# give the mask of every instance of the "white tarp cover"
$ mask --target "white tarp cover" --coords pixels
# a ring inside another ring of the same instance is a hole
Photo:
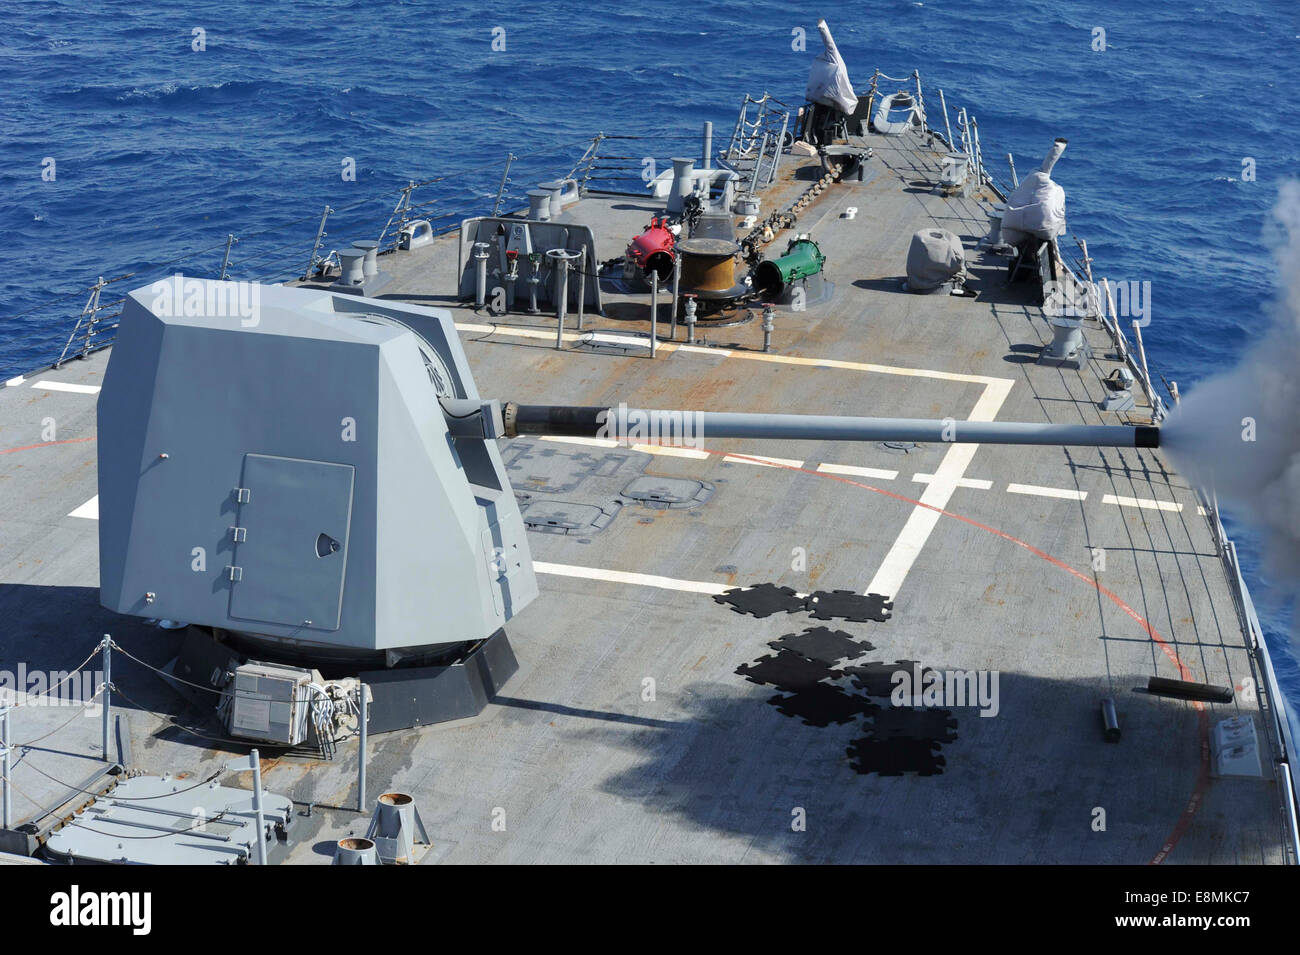
[[[908,290],[922,292],[936,289],[963,273],[965,268],[964,251],[959,237],[948,231],[935,228],[927,228],[914,233],[907,257],[906,280]]]
[[[1014,245],[1033,237],[1047,239],[1066,233],[1065,192],[1050,176],[1051,170],[1065,149],[1065,141],[1057,140],[1038,170],[1028,175],[1009,196],[1002,220],[1001,235],[1003,240]]]
[[[888,135],[901,135],[913,126],[923,126],[923,118],[914,97],[906,91],[900,91],[891,95],[882,97],[877,105],[871,121],[874,129],[878,132]],[[898,108],[902,118],[891,121],[891,111]],[[903,107],[895,107],[895,101],[900,100],[911,105]]]
[[[854,92],[843,60],[838,51],[825,20],[819,20],[817,25],[825,48],[813,61],[805,94],[808,101],[837,108],[846,115],[850,115],[856,110],[858,99]]]

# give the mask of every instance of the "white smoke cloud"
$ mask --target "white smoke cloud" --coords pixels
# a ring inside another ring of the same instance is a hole
[[[1300,181],[1283,184],[1273,213],[1281,228],[1275,252],[1281,279],[1281,296],[1275,304],[1268,331],[1258,343],[1250,347],[1238,365],[1190,390],[1165,422],[1161,440],[1180,472],[1197,484],[1216,490],[1221,504],[1257,527],[1264,535],[1267,565],[1264,570],[1269,582],[1293,600],[1300,585]]]

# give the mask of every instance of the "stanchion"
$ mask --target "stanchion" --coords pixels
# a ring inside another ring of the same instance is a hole
[[[11,768],[11,734],[10,730],[11,720],[11,708],[7,705],[0,705],[0,777],[0,828],[7,830],[12,829],[10,784]]]
[[[361,684],[359,690],[359,756],[358,779],[358,812],[365,812],[367,783],[366,774],[367,769],[368,707],[368,696],[366,684]]]
[[[104,676],[102,708],[102,753],[104,761],[111,761],[109,752],[111,694],[111,654],[112,640],[110,634],[104,634],[101,643],[101,648],[103,656],[103,672]]]

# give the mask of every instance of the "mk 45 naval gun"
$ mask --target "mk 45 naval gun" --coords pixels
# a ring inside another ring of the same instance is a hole
[[[371,730],[380,731],[474,715],[518,667],[503,627],[539,593],[522,520],[496,441],[518,435],[584,436],[639,440],[651,420],[661,440],[732,438],[958,442],[1155,447],[1158,428],[674,411],[506,403],[480,396],[449,311],[324,291],[174,277],[128,294],[98,405],[101,603],[117,613],[190,622],[176,673],[195,683],[254,661],[263,680],[268,666],[304,667],[366,682],[372,689]],[[278,739],[269,729],[244,736]]]

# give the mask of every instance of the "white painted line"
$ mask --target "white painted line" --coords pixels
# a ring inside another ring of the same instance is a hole
[[[582,341],[597,342],[637,348],[649,352],[649,339],[640,337],[593,331],[583,332],[564,332],[563,337],[564,341],[584,342]],[[555,333],[542,330],[512,327],[501,325],[496,326],[477,323],[455,323],[455,327],[462,331],[485,334],[500,334],[533,339],[555,340]],[[670,349],[674,347],[671,343],[661,343],[659,347]]]
[[[715,348],[684,344],[677,344],[671,346],[674,350],[691,353],[722,357],[730,357],[733,353],[731,349]],[[661,342],[660,347],[665,347]]]
[[[582,445],[595,447],[612,448],[619,446],[619,441],[612,439],[603,439],[574,436],[564,436],[542,435],[541,440],[552,442]]]
[[[992,488],[993,481],[989,480],[959,477],[952,480],[955,486],[983,490],[988,490]],[[938,480],[934,474],[926,473],[915,473],[912,477],[913,482],[931,484]]]
[[[633,346],[649,351],[649,339],[630,336],[596,332],[584,332],[574,335],[579,339],[622,346]]]
[[[896,597],[908,573],[942,515],[938,509],[944,509],[979,446],[975,444],[954,444],[945,455],[936,473],[936,477],[924,491],[865,592],[880,593]],[[983,379],[988,384],[968,418],[973,421],[993,421],[1015,382],[1011,379]]]
[[[21,375],[10,379],[5,382],[5,387],[15,387],[24,383],[25,377]]]
[[[893,480],[897,478],[899,471],[864,467],[822,463],[816,468],[819,472],[888,480]]]
[[[1124,506],[1165,511],[1181,512],[1183,504],[1174,502],[1168,502],[1150,499],[1129,497],[1108,494],[1103,496],[1103,503]]]
[[[100,386],[83,385],[79,384],[45,380],[32,382],[31,388],[85,394],[98,394],[101,390]]]
[[[842,360],[805,357],[756,352],[735,352],[734,357],[741,359],[828,369],[835,369],[886,374],[990,385],[997,383],[1010,383],[1012,379],[967,374]]]
[[[677,446],[636,444],[632,446],[633,450],[651,454],[697,459],[707,459],[710,455],[705,451]]]
[[[670,445],[648,445],[644,444],[624,445],[615,439],[603,439],[573,436],[555,436],[543,435],[540,440],[604,448],[627,447],[631,450],[649,454],[697,459],[706,459],[710,456],[706,451]]]
[[[1198,515],[1204,517],[1208,516],[1207,510],[1202,506],[1198,505],[1197,510]]]
[[[766,467],[802,468],[804,463],[802,460],[790,459],[754,454],[741,457],[729,454],[723,457],[724,462],[747,464]]]
[[[709,582],[685,580],[660,576],[609,570],[598,568],[534,561],[533,565],[535,572],[567,577],[596,580],[694,593],[714,595],[723,593],[735,586]]]
[[[831,359],[824,359],[756,352],[732,351],[663,341],[659,346],[660,351],[678,351],[781,364],[917,377],[986,385],[1007,384],[1014,380],[987,376]],[[457,329],[471,333],[507,335],[517,337],[555,341],[555,333],[551,331],[478,323],[454,323]],[[578,341],[592,338],[624,344],[631,342],[638,343],[648,351],[648,340],[636,338],[629,339],[598,332],[564,332],[564,341]]]
[[[72,517],[94,520],[99,520],[99,499],[97,495],[70,512],[67,516]]]
[[[1007,489],[1008,493],[1040,496],[1072,500],[1082,501],[1087,497],[1087,492],[1071,489],[1064,489],[1034,485],[1016,484],[1008,484]]]

